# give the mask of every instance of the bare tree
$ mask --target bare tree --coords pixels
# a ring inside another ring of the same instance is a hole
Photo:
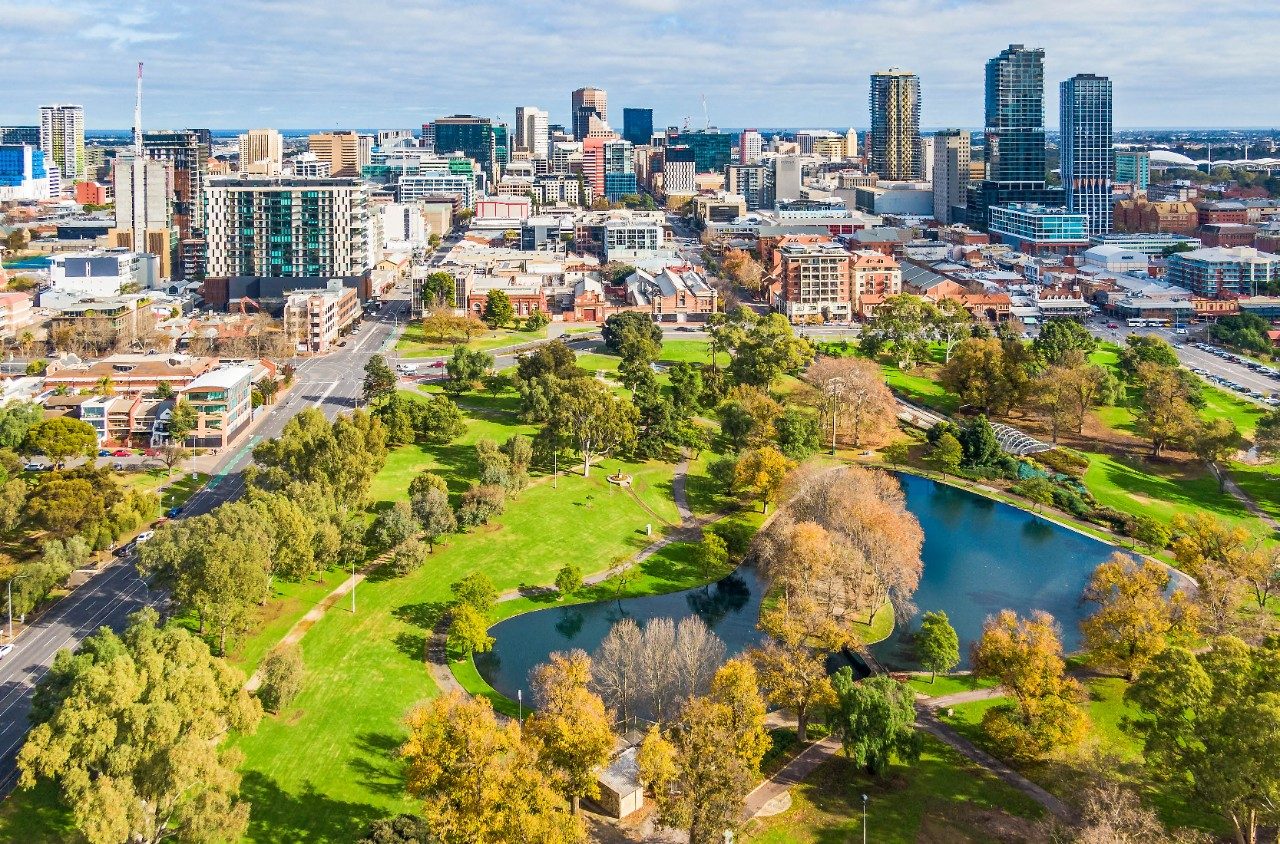
[[[673,716],[676,670],[672,658],[675,648],[675,624],[669,617],[651,620],[644,628],[640,664],[640,699],[654,719],[660,722]]]
[[[675,646],[668,659],[673,665],[675,675],[674,679],[678,700],[681,705],[690,698],[707,693],[716,670],[723,664],[726,652],[725,644],[698,616],[692,615],[681,620],[675,630]]]
[[[661,722],[677,717],[688,699],[708,693],[713,676],[724,661],[726,650],[724,643],[696,615],[682,620],[678,625],[670,618],[653,619],[642,630],[633,619],[625,618],[615,624],[592,657],[592,686],[610,708],[615,709],[624,722],[640,714]]]
[[[624,723],[636,714],[637,699],[639,690],[640,660],[643,642],[643,633],[632,618],[624,618],[612,627],[592,657],[592,675],[593,687],[609,707],[617,711]]]
[[[862,358],[840,358],[822,357],[806,370],[805,380],[812,384],[818,395],[817,402],[831,426],[833,447],[836,438],[841,435],[856,449],[866,444],[877,444],[896,427],[896,404],[876,363]]]

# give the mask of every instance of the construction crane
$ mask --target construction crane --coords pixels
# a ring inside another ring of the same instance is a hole
[[[240,315],[246,315],[245,303],[247,302],[251,303],[258,312],[262,311],[260,303],[249,297],[243,295],[238,301]]]
[[[705,129],[709,131],[711,127],[709,117],[709,113],[706,95],[701,93],[701,102],[704,113]]]

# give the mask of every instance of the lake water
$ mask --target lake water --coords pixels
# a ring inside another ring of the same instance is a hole
[[[1087,612],[1079,597],[1093,569],[1115,550],[1105,543],[1052,524],[1016,508],[916,476],[901,475],[907,506],[919,519],[924,532],[924,572],[914,599],[921,612],[945,609],[960,638],[963,661],[967,664],[969,646],[980,634],[985,617],[1007,607],[1024,614],[1036,609],[1047,610],[1060,621],[1065,649],[1071,651],[1079,645],[1078,621]],[[477,669],[492,687],[514,700],[518,689],[527,688],[528,672],[555,651],[579,648],[592,653],[615,622],[627,615],[641,624],[658,617],[678,618],[697,612],[724,641],[731,656],[761,641],[756,625],[764,586],[752,567],[745,566],[718,583],[670,594],[546,609],[507,619],[490,630],[496,641],[492,652],[476,656]],[[909,638],[918,627],[918,618],[899,619],[893,636],[872,648],[873,654],[890,668],[913,668]]]

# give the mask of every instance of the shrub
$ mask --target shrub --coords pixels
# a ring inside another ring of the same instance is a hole
[[[1083,476],[1088,468],[1090,462],[1087,456],[1062,448],[1057,448],[1052,450],[1035,454],[1034,459],[1040,464],[1056,472],[1078,478]]]
[[[485,524],[505,510],[505,491],[501,486],[487,485],[475,485],[463,493],[458,513],[459,526],[465,530]]]
[[[301,689],[305,670],[300,647],[295,643],[282,643],[273,648],[265,657],[259,669],[262,681],[256,693],[264,708],[272,712],[278,712],[289,704]]]

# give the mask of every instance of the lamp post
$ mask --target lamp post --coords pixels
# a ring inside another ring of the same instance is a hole
[[[12,586],[14,581],[29,576],[27,575],[17,575],[9,580],[7,584],[8,631],[8,637],[11,642],[14,637],[12,625],[12,620],[13,616],[12,609]]]
[[[861,795],[863,804],[863,821],[862,826],[863,840],[863,844],[866,844],[867,840],[867,809],[868,795],[864,793]]]
[[[522,690],[517,690],[518,712],[518,724],[522,727],[523,718],[522,715]]]
[[[837,416],[840,400],[846,389],[846,381],[842,378],[833,378],[824,385],[824,392],[830,402],[832,418],[831,456],[835,456],[836,452],[837,422]]]
[[[352,563],[352,576],[351,599],[351,611],[354,615],[356,611],[356,568],[354,560]]]

